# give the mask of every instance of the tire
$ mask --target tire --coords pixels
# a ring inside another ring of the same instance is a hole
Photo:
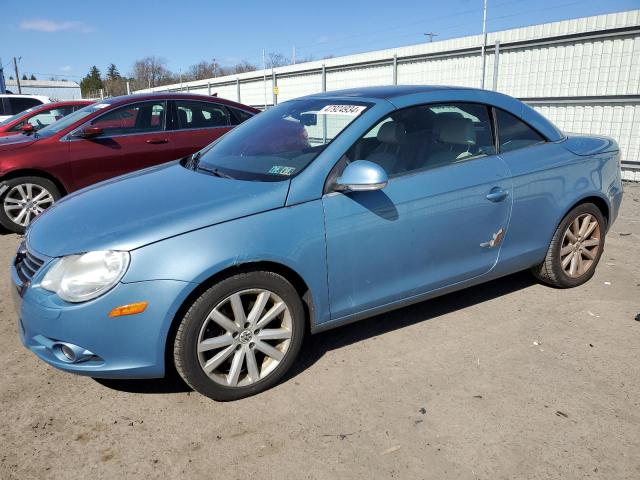
[[[557,228],[551,241],[544,262],[532,268],[533,275],[543,283],[559,288],[571,288],[584,284],[593,276],[604,249],[606,228],[606,220],[598,207],[591,203],[585,203],[577,206],[567,214]]]
[[[0,223],[3,227],[12,232],[22,234],[33,219],[60,199],[61,193],[55,184],[46,178],[30,176],[9,179],[0,183],[4,187],[0,197]],[[38,197],[41,193],[45,195],[35,203],[24,205],[31,208],[25,208],[20,202],[29,202]]]
[[[177,371],[186,383],[197,392],[218,401],[230,401],[257,394],[277,384],[293,364],[302,344],[306,329],[305,313],[301,299],[294,287],[283,277],[272,272],[262,271],[240,273],[227,278],[212,286],[195,300],[180,321],[173,346],[174,363]],[[241,318],[245,318],[244,325],[239,325]],[[252,309],[257,303],[256,312]],[[199,351],[199,345],[205,350]]]

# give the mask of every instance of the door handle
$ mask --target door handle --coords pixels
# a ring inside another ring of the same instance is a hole
[[[146,140],[146,143],[149,144],[161,144],[168,143],[168,139],[164,138],[153,138]]]
[[[486,199],[493,202],[500,202],[504,200],[508,195],[508,191],[504,190],[499,187],[495,187],[490,190],[490,192],[486,195]]]

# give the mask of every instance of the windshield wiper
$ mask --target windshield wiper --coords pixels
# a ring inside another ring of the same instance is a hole
[[[224,173],[218,169],[214,168],[209,168],[201,166],[198,166],[197,168],[208,173],[210,173],[221,178],[229,179],[233,179],[235,178],[231,176],[225,173]]]

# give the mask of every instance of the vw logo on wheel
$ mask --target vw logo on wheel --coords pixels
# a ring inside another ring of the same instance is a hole
[[[252,340],[253,336],[252,332],[249,330],[245,330],[239,334],[239,341],[244,344],[248,343]]]

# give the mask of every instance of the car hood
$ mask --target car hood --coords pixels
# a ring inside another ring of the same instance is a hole
[[[272,182],[255,182],[226,179],[187,169],[175,162],[100,183],[65,198],[35,220],[29,228],[27,236],[30,248],[44,255],[55,257],[95,250],[132,250],[148,244],[193,230],[284,206],[290,181]]]
[[[0,137],[0,153],[11,151],[27,147],[32,144],[39,140],[32,135],[18,134],[20,135],[13,135]]]

